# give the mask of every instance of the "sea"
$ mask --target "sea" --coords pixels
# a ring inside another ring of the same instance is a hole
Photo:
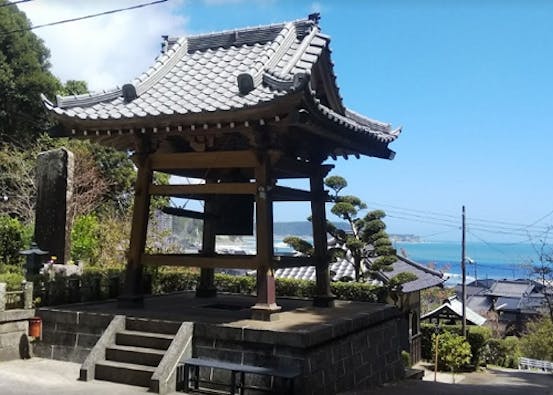
[[[465,254],[467,281],[469,282],[475,279],[523,279],[531,277],[531,264],[537,262],[539,247],[529,243],[499,243],[467,242]],[[461,263],[461,242],[443,241],[436,242],[396,242],[395,247],[399,254],[403,254],[416,262],[434,267],[441,271],[449,277],[447,284],[452,285],[460,283],[462,274]]]
[[[537,261],[539,247],[529,243],[501,243],[467,242],[465,251],[467,281],[470,282],[476,279],[523,279],[531,277],[531,264]],[[427,265],[443,272],[448,278],[446,284],[451,286],[461,282],[461,243],[452,241],[430,241],[426,242],[393,242],[397,252],[420,264]],[[282,241],[283,237],[275,235],[275,253],[280,254],[292,253],[291,249]],[[255,238],[245,237],[240,241],[241,249],[248,253],[255,253]],[[228,248],[236,249],[236,243],[233,247],[229,244]]]

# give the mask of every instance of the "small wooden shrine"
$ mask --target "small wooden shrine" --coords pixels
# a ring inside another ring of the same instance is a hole
[[[320,32],[317,14],[306,19],[279,24],[180,38],[164,37],[161,54],[152,67],[132,82],[111,90],[76,96],[57,97],[55,103],[44,98],[45,105],[57,119],[57,125],[51,132],[53,136],[85,138],[132,153],[137,169],[135,199],[124,295],[120,302],[140,305],[142,298],[142,274],[144,265],[175,265],[201,268],[201,279],[197,289],[197,297],[214,296],[214,268],[239,268],[257,270],[257,302],[252,308],[252,318],[268,320],[279,308],[276,303],[273,270],[280,267],[315,265],[317,294],[313,303],[317,306],[333,306],[333,297],[330,291],[325,224],[325,203],[328,199],[322,180],[334,166],[323,163],[329,158],[367,155],[391,160],[395,154],[387,147],[400,133],[388,124],[369,119],[346,108],[339,93],[329,47],[330,38]],[[169,210],[173,214],[203,218],[203,246],[198,254],[154,255],[144,253],[151,196],[185,197],[204,201],[204,213],[192,213],[185,210]],[[274,256],[273,244],[273,202],[304,201],[311,203],[315,254],[311,257]],[[256,235],[257,255],[225,255],[215,253],[215,239],[218,234]],[[182,185],[158,185],[152,182],[152,172],[204,179],[206,183]],[[302,190],[278,185],[279,179],[300,178],[309,180],[310,190]]]

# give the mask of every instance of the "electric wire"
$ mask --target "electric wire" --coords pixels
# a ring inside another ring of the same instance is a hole
[[[32,26],[28,28],[17,29],[2,33],[1,36],[7,35],[35,30],[41,28],[54,26],[67,23],[79,21],[112,14],[146,7],[162,3],[169,0],[157,0],[149,2],[123,8],[115,9],[98,13],[72,18],[47,23],[39,25]]]
[[[19,1],[8,2],[1,4],[0,3],[0,8],[10,6],[16,5],[22,3],[29,2],[32,0],[17,0]]]

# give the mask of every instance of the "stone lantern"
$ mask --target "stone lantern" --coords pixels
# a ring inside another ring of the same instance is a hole
[[[39,248],[34,240],[31,244],[30,249],[25,250],[21,250],[19,253],[22,255],[26,256],[26,264],[25,266],[27,275],[34,275],[39,274],[40,269],[41,269],[43,264],[44,256],[48,254],[48,251],[44,251]]]

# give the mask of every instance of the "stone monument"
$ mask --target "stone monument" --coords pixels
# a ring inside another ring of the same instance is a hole
[[[69,212],[73,191],[73,182],[74,160],[73,154],[65,148],[61,148],[40,153],[37,159],[37,196],[35,226],[35,241],[41,249],[49,251],[51,256],[56,256],[58,263],[67,263],[70,258],[70,234],[71,226]]]

